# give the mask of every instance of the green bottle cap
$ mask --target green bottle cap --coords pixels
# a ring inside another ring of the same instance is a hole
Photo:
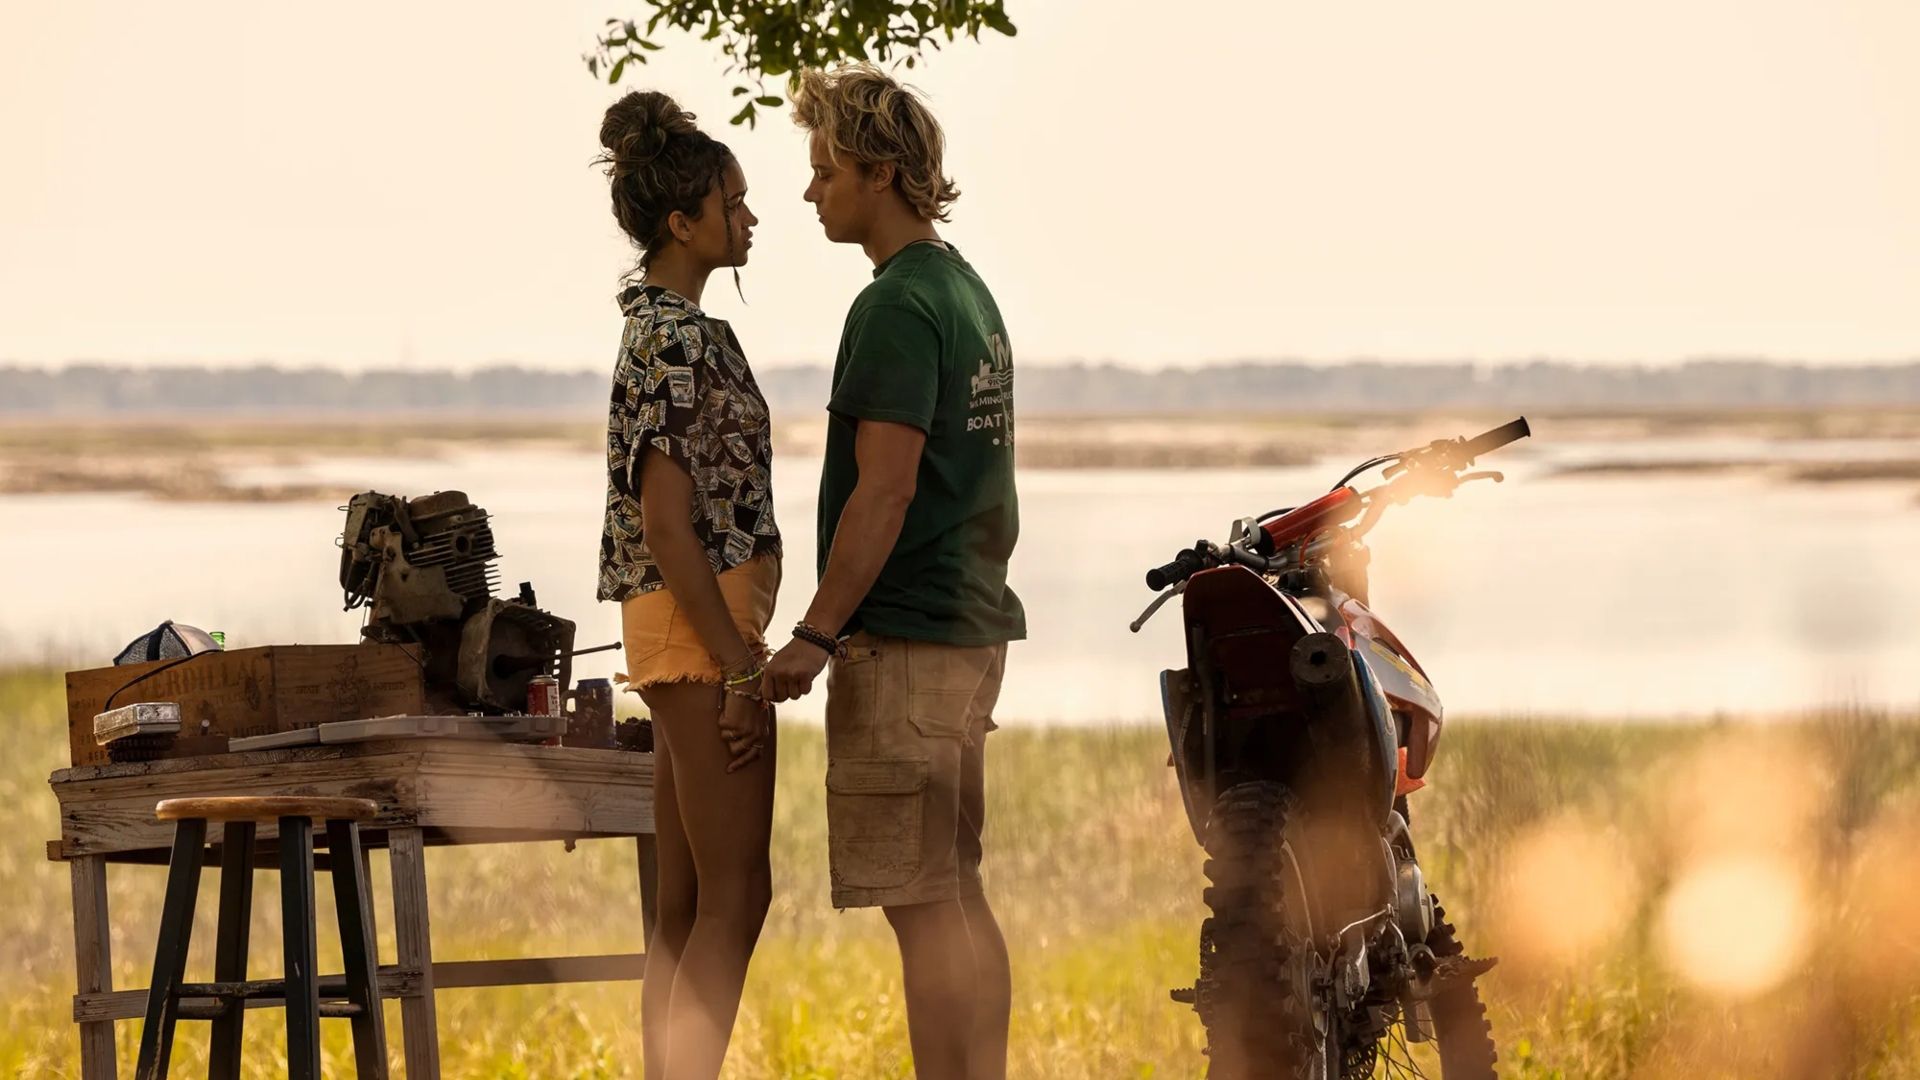
[[[224,631],[215,630],[208,633],[215,645],[224,650],[226,642]]]

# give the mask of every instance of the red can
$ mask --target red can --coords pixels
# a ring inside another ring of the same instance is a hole
[[[543,716],[561,716],[561,692],[558,680],[551,676],[539,675],[530,680],[528,684],[527,707],[526,711],[528,715]]]

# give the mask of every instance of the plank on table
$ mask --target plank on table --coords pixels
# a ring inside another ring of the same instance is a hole
[[[165,848],[171,836],[153,816],[153,805],[161,799],[218,792],[227,795],[304,794],[369,798],[381,805],[381,817],[365,827],[417,824],[446,830],[504,828],[629,835],[653,831],[652,756],[627,752],[435,741],[230,754],[238,763],[209,758],[68,769],[55,773],[53,787],[62,805],[64,856]],[[272,826],[264,826],[263,839],[272,838]]]
[[[155,804],[168,798],[205,796],[211,793],[234,796],[289,795],[347,796],[372,799],[386,811],[413,802],[411,770],[419,762],[411,755],[392,755],[384,762],[339,759],[293,760],[278,764],[168,771],[77,781],[55,782],[53,786],[62,808],[62,851],[68,855],[167,847],[172,825],[155,818]],[[278,834],[274,824],[262,824],[260,838],[269,840]]]

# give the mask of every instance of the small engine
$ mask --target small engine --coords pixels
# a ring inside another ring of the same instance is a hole
[[[495,598],[497,552],[487,513],[457,490],[410,498],[370,492],[355,495],[347,505],[340,574],[346,609],[372,608],[361,635],[369,641],[419,646],[430,702],[455,711],[518,712],[526,706],[528,683],[537,675],[549,675],[568,687],[576,624],[538,609],[530,583],[522,583],[517,599]]]

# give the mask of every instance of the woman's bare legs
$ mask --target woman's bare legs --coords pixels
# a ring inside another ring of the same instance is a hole
[[[676,968],[694,923],[697,893],[695,867],[679,813],[671,754],[663,739],[656,737],[654,751],[654,774],[657,882],[656,887],[656,925],[646,949],[646,964],[642,990],[642,1032],[644,1076],[653,1080],[665,1077],[669,1006]]]
[[[726,771],[731,759],[717,728],[723,694],[717,686],[670,682],[642,691],[652,716],[657,743],[664,742],[673,773],[672,783],[680,833],[685,837],[695,885],[683,894],[693,901],[691,928],[678,952],[662,1020],[647,1011],[643,992],[643,1021],[664,1028],[652,1042],[663,1050],[660,1076],[668,1080],[713,1080],[723,1063],[751,955],[772,897],[769,853],[776,744],[770,731],[762,756],[732,774]],[[662,851],[662,921],[665,925],[666,859]]]

